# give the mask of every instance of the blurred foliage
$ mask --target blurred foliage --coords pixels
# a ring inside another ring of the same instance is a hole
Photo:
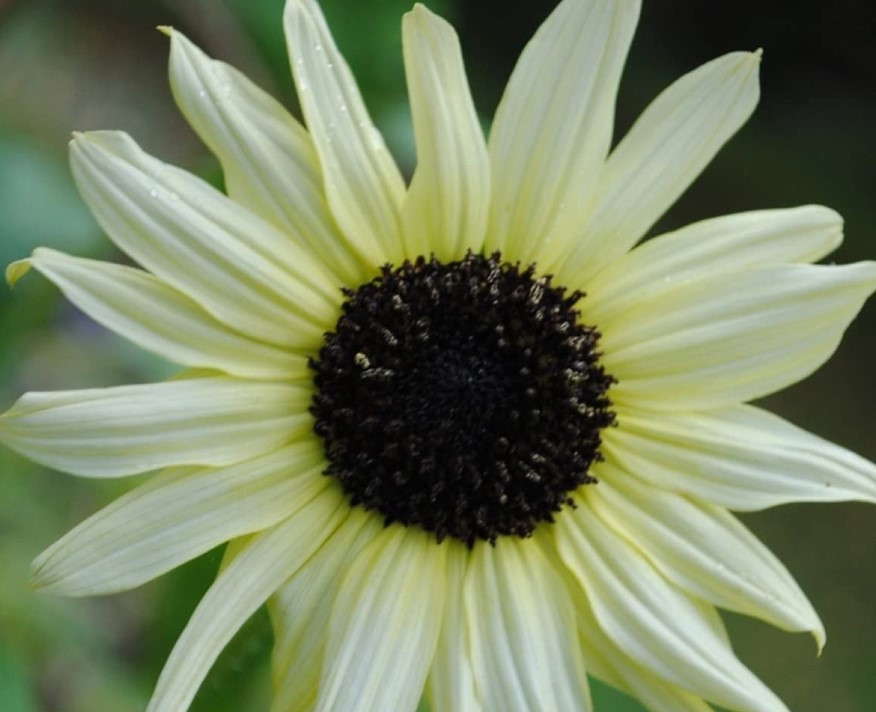
[[[5,264],[44,244],[78,254],[118,259],[77,196],[65,164],[65,144],[71,130],[118,128],[132,133],[149,151],[218,182],[218,166],[175,111],[166,83],[166,39],[153,28],[172,23],[213,54],[241,68],[296,112],[281,23],[283,0],[146,0],[134,4],[105,0],[0,0],[0,262]],[[678,75],[727,50],[764,46],[763,99],[756,116],[657,227],[672,228],[694,219],[745,209],[823,202],[844,213],[848,240],[834,258],[842,262],[874,256],[876,123],[872,37],[876,22],[872,4],[846,0],[788,5],[778,0],[745,0],[718,8],[696,0],[646,1],[618,105],[618,134],[622,134],[649,99]],[[0,448],[0,706],[4,712],[111,712],[142,709],[172,644],[217,570],[222,551],[215,551],[136,591],[100,599],[71,600],[35,595],[27,589],[29,561],[55,538],[131,486],[131,482],[79,481],[48,471]],[[744,517],[789,566],[823,616],[830,641],[822,658],[815,658],[813,642],[737,616],[726,616],[740,654],[795,710],[849,712],[871,709],[876,690],[875,526],[872,511],[859,503],[828,506],[798,505]],[[149,381],[169,375],[173,368],[104,332],[63,301],[50,285],[33,275],[12,291],[0,290],[0,410],[24,391]],[[407,174],[415,161],[401,59],[400,16],[412,4],[406,0],[323,0],[323,5],[338,42],[360,81],[374,116]],[[768,400],[769,406],[808,428],[874,458],[873,424],[876,307],[871,303],[853,325],[835,358],[812,378]],[[441,0],[428,4],[458,27],[476,101],[487,125],[520,49],[555,2]],[[267,709],[271,632],[264,613],[246,626],[221,657],[197,698],[195,712]],[[597,710],[635,712],[641,706],[598,682],[593,687]]]

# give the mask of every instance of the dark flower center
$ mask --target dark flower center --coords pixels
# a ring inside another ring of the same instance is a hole
[[[598,363],[598,331],[579,323],[576,305],[584,294],[552,285],[550,276],[537,278],[534,268],[503,263],[498,253],[488,257],[469,253],[463,260],[446,264],[421,258],[396,268],[386,265],[375,279],[353,290],[346,288],[342,315],[311,365],[317,390],[311,409],[330,464],[326,473],[338,479],[353,503],[381,512],[387,524],[396,521],[433,531],[439,541],[450,535],[471,545],[479,538],[494,543],[500,535],[527,536],[572,500],[570,493],[581,485],[596,481],[587,471],[599,459],[600,431],[615,422],[607,392],[613,380]]]

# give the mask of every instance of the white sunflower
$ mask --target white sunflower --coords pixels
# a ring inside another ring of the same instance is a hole
[[[821,621],[787,570],[728,510],[753,510],[792,501],[876,500],[876,468],[865,460],[746,403],[804,378],[828,358],[876,283],[876,263],[813,266],[840,243],[841,219],[823,206],[752,212],[707,220],[634,246],[752,112],[758,98],[758,53],[736,52],[717,58],[670,85],[610,153],[614,99],[639,11],[638,0],[563,0],[522,53],[485,142],[471,100],[456,35],[446,23],[419,5],[403,19],[404,55],[417,145],[418,169],[406,187],[313,0],[289,0],[284,17],[291,62],[307,129],[235,70],[208,57],[170,29],[172,90],[185,116],[223,164],[228,195],[144,153],[127,135],[108,131],[75,136],[71,149],[72,169],[82,195],[110,238],[142,268],[95,262],[41,248],[6,271],[11,283],[35,267],[95,321],[189,370],[167,383],[25,395],[0,418],[0,441],[40,463],[77,475],[108,478],[164,470],[80,525],[35,560],[34,586],[66,595],[102,594],[135,587],[227,541],[223,567],[175,646],[148,707],[151,712],[185,711],[218,654],[250,615],[268,601],[275,630],[273,712],[414,710],[425,693],[433,712],[590,710],[587,672],[631,693],[653,710],[785,710],[785,705],[732,654],[716,605],[825,640]]]

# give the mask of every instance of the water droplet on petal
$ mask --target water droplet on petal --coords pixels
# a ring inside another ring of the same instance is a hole
[[[379,130],[372,126],[369,132],[369,137],[372,148],[376,151],[384,151],[386,147],[381,132],[380,134]]]

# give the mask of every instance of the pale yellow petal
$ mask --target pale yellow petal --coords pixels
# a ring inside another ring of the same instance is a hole
[[[437,545],[432,533],[395,524],[382,530],[353,562],[340,586],[331,614],[323,670],[314,712],[370,712],[374,710],[414,711],[421,697],[442,623],[445,594],[446,547]]]
[[[330,482],[321,474],[326,465],[321,444],[308,440],[282,449],[268,455],[225,468],[185,469],[167,471],[118,499],[80,524],[39,556],[33,563],[32,586],[51,592],[71,596],[106,594],[136,587],[234,538],[266,528],[289,516]]]
[[[848,450],[809,433],[766,411],[750,406],[733,406],[726,408],[696,413],[652,413],[627,409],[619,416],[620,427],[604,431],[604,452],[609,461],[618,463],[627,471],[658,488],[694,496],[702,500],[735,510],[750,511],[793,502],[822,502],[855,500],[876,503],[876,465]]]
[[[486,712],[477,695],[469,643],[471,632],[465,613],[464,584],[468,571],[470,552],[461,542],[448,541],[446,590],[447,596],[441,632],[427,684],[427,694],[431,712]]]
[[[272,712],[311,712],[317,699],[332,610],[342,580],[364,547],[378,536],[383,527],[382,519],[361,508],[351,508],[348,517],[338,529],[290,579],[277,592],[268,603],[275,639],[272,655]]]
[[[199,687],[215,660],[242,625],[309,557],[334,532],[349,509],[336,489],[330,487],[308,502],[288,519],[251,539],[224,570],[201,600],[165,664],[146,712],[180,712],[187,710]]]
[[[404,181],[378,130],[373,125],[353,76],[335,44],[318,4],[313,0],[289,0],[286,5],[284,23],[292,69],[302,110],[320,160],[328,202],[338,223],[351,241],[355,241],[373,265],[400,261],[402,250],[400,230],[400,210],[405,191]]]
[[[842,237],[842,218],[833,210],[820,206],[810,205],[797,208],[753,211],[704,220],[649,240],[615,261],[586,284],[587,298],[582,304],[588,319],[597,324],[620,320],[638,304],[646,303],[675,284],[683,284],[693,280],[761,266],[814,262],[838,247]]]
[[[32,265],[58,286],[67,298],[96,321],[142,347],[179,364],[195,368],[215,369],[242,377],[276,379],[305,379],[309,374],[305,357],[246,337],[217,320],[187,296],[146,272],[120,265],[74,257],[41,247],[33,253]]]
[[[559,712],[578,712],[592,709],[583,659],[577,639],[572,601],[561,579],[535,542],[506,536],[494,547],[480,541],[473,551],[465,586],[465,609],[476,692],[485,710],[502,710],[508,712],[525,712],[544,709]]]
[[[80,192],[110,238],[141,265],[178,290],[190,296],[215,317],[242,333],[269,343],[300,348],[302,343],[314,349],[321,341],[322,333],[334,323],[341,298],[337,283],[287,236],[193,175],[148,156],[127,135],[116,132],[98,132],[77,136],[71,144],[71,165]]]
[[[617,468],[602,463],[599,467],[600,485],[587,493],[595,512],[633,546],[641,550],[666,578],[692,594],[723,608],[757,617],[780,628],[794,632],[807,631],[812,633],[821,649],[825,638],[824,628],[811,604],[786,568],[757,538],[723,508],[697,502],[677,494],[640,483]]]
[[[687,280],[663,282],[661,292],[617,318],[600,324],[605,369],[620,381],[611,393],[615,403],[664,410],[712,408],[747,401],[777,391],[812,373],[833,354],[845,330],[876,286],[876,263],[865,262],[841,266],[780,265]]]
[[[591,276],[631,248],[694,180],[727,141],[751,115],[759,97],[758,69],[760,53],[734,52],[718,58],[681,77],[654,100],[611,154],[599,176],[590,219],[574,237],[574,246],[553,263],[547,262],[545,269],[555,270],[558,282],[579,288]]]
[[[782,702],[736,658],[723,636],[705,616],[701,606],[665,580],[642,555],[601,523],[589,506],[582,506],[557,520],[557,542],[561,556],[584,590],[597,620],[610,639],[628,656],[660,677],[720,705],[742,712],[788,712]]]
[[[312,428],[312,417],[307,411],[311,396],[309,387],[269,382],[250,382],[222,377],[203,377],[153,384],[94,389],[24,394],[0,419],[0,442],[40,463],[73,474],[94,477],[119,477],[176,465],[225,466],[270,452]]]
[[[635,697],[651,712],[712,712],[712,708],[701,697],[662,679],[649,670],[633,660],[617,647],[601,628],[586,599],[575,601],[578,615],[578,629],[589,673],[609,684]]]
[[[486,250],[501,250],[508,259],[529,262],[553,253],[569,234],[578,234],[587,217],[588,196],[592,195],[611,142],[615,102],[620,76],[639,15],[640,0],[563,0],[541,26],[520,56],[499,106],[489,140],[493,196]]]
[[[355,242],[346,239],[336,225],[325,196],[321,168],[311,137],[282,105],[231,66],[209,58],[180,32],[172,31],[169,71],[171,87],[177,103],[188,121],[221,162],[229,196],[283,231],[313,254],[340,282],[356,285],[370,277],[368,266],[363,265]]]
[[[403,20],[405,65],[417,146],[417,167],[403,207],[404,244],[407,257],[436,255],[440,260],[449,261],[462,258],[467,250],[479,251],[484,239],[489,203],[489,166],[485,142],[470,93],[457,36],[449,24],[419,4]]]

